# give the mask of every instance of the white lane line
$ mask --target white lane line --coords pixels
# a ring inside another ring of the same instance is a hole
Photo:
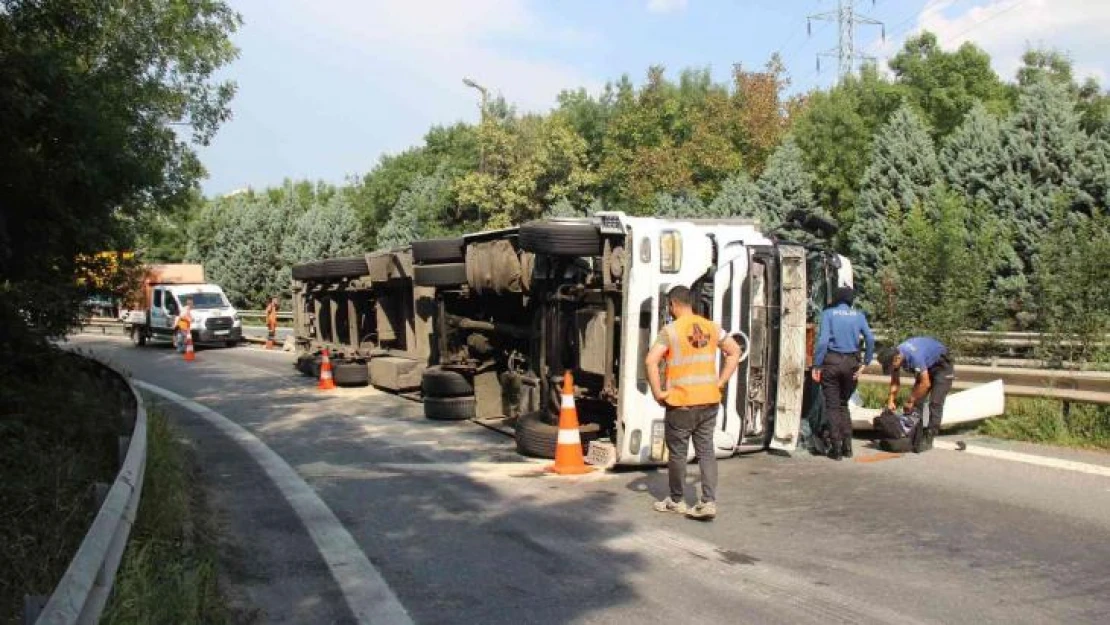
[[[181,405],[204,419],[238,444],[257,462],[288,502],[303,523],[341,590],[348,606],[359,623],[368,623],[392,625],[413,625],[412,619],[376,568],[369,561],[357,543],[328,507],[311,488],[286,462],[264,443],[244,428],[209,408],[166,389],[136,379],[135,385]]]
[[[962,450],[958,449],[957,444],[952,442],[939,440],[934,442],[934,447],[951,451],[957,451],[961,453],[975,455],[1051,468],[1102,476],[1110,478],[1110,466],[1104,466],[1018,452],[968,445]]]

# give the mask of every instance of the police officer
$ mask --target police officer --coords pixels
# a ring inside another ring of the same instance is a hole
[[[915,373],[915,383],[910,395],[903,407],[905,413],[920,411],[928,397],[929,417],[927,432],[915,442],[914,451],[918,453],[932,449],[933,439],[939,431],[943,415],[944,402],[954,382],[954,366],[949,356],[947,347],[935,338],[924,336],[908,338],[896,347],[883,350],[879,355],[879,361],[883,368],[883,373],[891,376],[887,408],[894,411],[900,387],[900,370]]]
[[[741,353],[738,343],[715,323],[694,313],[692,307],[693,299],[690,289],[684,286],[675,286],[667,295],[669,311],[674,321],[662,329],[645,360],[647,376],[654,398],[665,406],[664,434],[669,456],[668,469],[670,496],[653,504],[656,511],[684,514],[699,520],[712,520],[716,515],[717,466],[713,441],[716,421],[722,398],[721,391],[737,368]],[[688,445],[692,437],[701,473],[702,496],[698,504],[689,510],[684,500],[684,492]],[[659,364],[666,357],[666,390],[660,385]],[[718,374],[717,368],[718,348],[726,354],[726,362]]]
[[[857,386],[859,376],[864,366],[870,362],[874,349],[874,337],[863,312],[853,308],[854,292],[851,287],[842,287],[836,291],[833,305],[822,312],[812,372],[813,379],[821,384],[825,411],[828,416],[830,441],[828,457],[835,460],[852,457],[852,427],[848,403]],[[865,342],[865,355],[861,362],[859,354],[861,336]]]

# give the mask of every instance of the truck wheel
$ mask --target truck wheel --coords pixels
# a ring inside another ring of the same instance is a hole
[[[519,232],[519,244],[522,249],[539,254],[558,256],[598,256],[602,254],[602,239],[598,229],[593,223],[576,220],[564,221],[532,221],[521,226]]]
[[[329,259],[321,261],[320,278],[355,278],[369,275],[369,268],[365,258],[361,256],[356,257],[350,257]]]
[[[354,361],[356,362],[337,362],[333,364],[333,378],[335,383],[340,386],[365,386],[369,384],[369,378],[367,364]]]
[[[146,345],[146,336],[140,327],[132,326],[130,335],[133,345],[137,347],[142,347]]]
[[[311,262],[295,265],[291,269],[293,278],[299,280],[313,280],[323,278],[323,263],[320,261],[313,261]]]
[[[542,420],[546,413],[540,412],[534,412],[522,415],[517,420],[515,426],[516,449],[521,455],[550,459],[554,459],[558,435],[558,427]],[[590,441],[598,439],[600,435],[600,427],[596,424],[580,424],[579,431],[584,453],[586,453]]]
[[[437,264],[462,262],[464,258],[465,241],[461,238],[444,238],[412,241],[411,250],[413,261],[418,264]]]
[[[421,390],[425,397],[454,397],[471,396],[475,393],[472,383],[462,374],[455,371],[447,370],[437,366],[426,368],[422,375]]]
[[[476,417],[476,399],[472,396],[468,397],[425,397],[423,400],[425,416],[429,419],[438,420],[468,420]]]
[[[450,263],[446,264],[418,265],[413,267],[413,282],[419,286],[454,286],[467,284],[466,263]]]

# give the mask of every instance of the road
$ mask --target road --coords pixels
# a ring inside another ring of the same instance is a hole
[[[421,405],[370,389],[343,389],[325,394],[293,371],[291,355],[248,348],[201,350],[192,365],[163,347],[137,349],[114,337],[76,337],[72,343],[105,355],[140,379],[194,400],[245,428],[295,471],[354,541],[347,554],[372,565],[415,623],[1009,623],[1104,623],[1110,611],[1110,478],[941,450],[871,462],[833,462],[826,459],[758,454],[722,461],[718,521],[701,523],[651,511],[651,502],[665,494],[664,470],[633,470],[571,478],[537,477],[536,465],[518,457],[507,437],[470,423],[438,423],[422,418]],[[222,568],[236,606],[272,623],[360,623],[351,607],[352,579],[326,553],[339,542],[319,541],[316,520],[296,514],[304,496],[287,501],[283,489],[235,440],[203,418],[164,399],[151,398],[180,424],[193,447],[222,528]],[[1068,458],[1110,465],[1105,456],[1072,452]],[[859,460],[886,457],[861,449]]]

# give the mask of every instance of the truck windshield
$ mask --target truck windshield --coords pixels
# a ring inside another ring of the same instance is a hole
[[[228,305],[223,298],[222,294],[213,292],[200,292],[181,296],[179,299],[183,301],[191,297],[194,309],[213,309],[227,307]]]

